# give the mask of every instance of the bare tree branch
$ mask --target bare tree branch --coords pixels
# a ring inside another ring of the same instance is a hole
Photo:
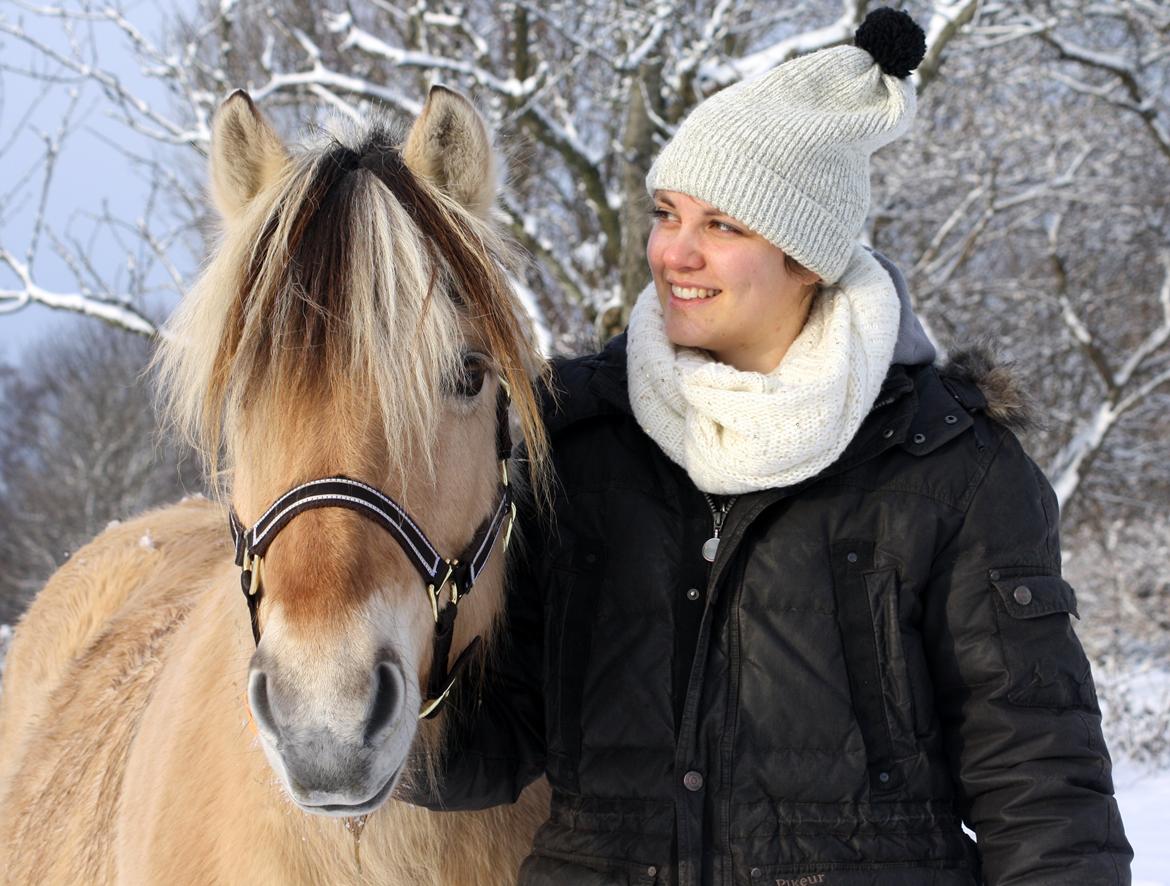
[[[34,302],[53,309],[69,311],[93,317],[135,333],[152,336],[158,333],[157,327],[144,315],[124,303],[86,293],[62,293],[45,290],[33,282],[28,266],[6,250],[0,249],[0,264],[6,265],[16,276],[22,285],[15,289],[0,289],[0,313],[7,313],[24,307]]]

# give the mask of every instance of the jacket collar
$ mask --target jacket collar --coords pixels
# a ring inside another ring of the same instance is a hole
[[[632,416],[632,408],[629,401],[626,366],[627,362],[627,333],[623,331],[608,342],[600,353],[596,355],[597,365],[589,385],[589,390],[602,401],[621,412]]]

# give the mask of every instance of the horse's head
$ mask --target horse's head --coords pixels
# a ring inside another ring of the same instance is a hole
[[[437,87],[403,141],[379,120],[295,151],[288,151],[246,95],[237,92],[220,107],[212,134],[211,191],[224,223],[221,243],[200,281],[176,314],[159,360],[170,412],[199,444],[226,491],[240,527],[271,528],[244,539],[237,551],[251,581],[256,650],[250,661],[247,696],[265,753],[291,796],[306,811],[354,816],[376,809],[394,789],[416,737],[432,670],[446,673],[446,646],[433,638],[446,629],[453,596],[441,562],[427,578],[433,558],[464,558],[459,593],[467,593],[467,557],[482,549],[476,584],[459,606],[449,645],[451,661],[490,629],[499,609],[504,540],[490,518],[504,513],[496,428],[506,417],[500,379],[508,381],[530,451],[544,451],[531,380],[540,364],[500,264],[501,246],[486,218],[495,197],[495,161],[485,123],[466,99]],[[251,645],[247,608],[237,592],[223,604],[237,607],[238,634]],[[284,494],[324,477],[342,480],[283,499]]]

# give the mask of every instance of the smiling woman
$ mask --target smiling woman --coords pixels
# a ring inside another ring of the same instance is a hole
[[[1114,803],[1091,673],[1070,623],[1076,596],[1061,576],[1055,496],[1012,432],[1011,402],[983,359],[936,367],[896,268],[858,243],[868,207],[870,154],[908,130],[916,107],[910,73],[924,56],[924,33],[903,13],[879,8],[866,17],[854,42],[801,57],[709,97],[679,127],[648,173],[656,220],[646,250],[654,282],[637,298],[627,331],[598,354],[559,363],[544,413],[556,476],[552,529],[522,513],[531,544],[508,589],[509,640],[480,698],[464,700],[470,726],[452,734],[438,792],[416,798],[437,808],[471,808],[514,799],[529,780],[546,771],[553,790],[552,810],[519,874],[521,886],[788,886],[950,886],[1127,884],[1130,853]]]

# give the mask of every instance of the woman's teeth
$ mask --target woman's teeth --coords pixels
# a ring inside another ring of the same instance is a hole
[[[717,294],[721,291],[716,289],[683,288],[672,285],[671,290],[672,295],[678,298],[686,300],[708,298]]]

